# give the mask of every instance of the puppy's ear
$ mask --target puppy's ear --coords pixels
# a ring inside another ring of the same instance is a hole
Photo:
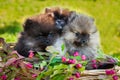
[[[70,23],[74,20],[77,15],[75,11],[71,11],[70,14],[70,15],[68,19],[68,23]]]
[[[48,13],[47,15],[50,17],[55,17],[54,13]]]
[[[51,12],[51,9],[49,8],[45,8],[45,13],[47,13]]]
[[[26,19],[25,23],[23,25],[25,31],[30,29],[32,24],[33,24],[33,21],[29,18],[27,19]]]

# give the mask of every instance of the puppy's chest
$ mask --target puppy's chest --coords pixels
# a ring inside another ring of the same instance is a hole
[[[66,46],[64,44],[65,44],[65,43],[62,37],[61,38],[57,38],[54,44],[53,45],[54,48],[58,51],[59,51],[58,57],[59,56],[64,56],[66,52]],[[65,48],[62,52],[62,45],[64,45],[65,47]]]

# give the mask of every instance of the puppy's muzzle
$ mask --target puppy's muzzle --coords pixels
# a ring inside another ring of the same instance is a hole
[[[83,39],[79,40],[77,40],[73,43],[77,46],[83,46],[87,45],[88,41],[89,40]]]
[[[55,23],[58,30],[59,28],[60,30],[63,29],[64,25],[65,27],[65,21],[58,19],[58,21],[57,19]]]

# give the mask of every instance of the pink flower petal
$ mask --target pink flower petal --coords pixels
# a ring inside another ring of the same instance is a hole
[[[66,62],[66,57],[63,56],[62,58],[62,62]]]
[[[7,80],[7,76],[6,75],[2,75],[1,77],[0,75],[1,80]]]
[[[92,64],[92,67],[95,69],[97,69],[97,65],[96,64]]]
[[[78,56],[79,54],[77,51],[73,53],[73,56]]]
[[[80,73],[78,72],[75,73],[76,78],[80,78]]]
[[[32,58],[34,55],[33,51],[31,49],[29,52],[29,58]]]
[[[94,58],[94,60],[92,60],[92,63],[96,63],[97,62]]]
[[[105,70],[106,74],[107,75],[111,75],[115,74],[115,71],[113,70]]]
[[[114,79],[112,80],[118,80],[118,76],[116,75],[115,74],[112,78]]]
[[[86,56],[84,55],[82,55],[81,58],[83,61],[86,60]]]
[[[29,69],[32,69],[33,67],[33,65],[29,63],[27,65],[26,63],[26,67]]]
[[[74,80],[74,78],[72,77],[67,80]]]
[[[76,63],[76,59],[69,59],[68,62],[69,64],[73,64]]]
[[[37,74],[32,74],[32,77],[35,78],[37,77]]]
[[[76,59],[72,59],[72,64],[75,64],[76,63]]]
[[[82,64],[76,64],[76,68],[81,68],[82,66]]]

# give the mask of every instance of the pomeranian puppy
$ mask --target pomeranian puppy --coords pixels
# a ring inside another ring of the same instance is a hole
[[[63,42],[65,43],[66,47],[67,50],[65,51],[69,52],[70,55],[74,55],[72,54],[76,51],[78,51],[80,56],[85,55],[88,61],[89,60],[90,62],[87,64],[86,69],[93,69],[92,64],[91,65],[91,60],[95,59],[99,56],[98,51],[99,47],[100,49],[100,44],[99,33],[94,23],[94,19],[85,15],[79,14],[75,14],[75,13],[70,16],[72,17],[69,17],[69,23],[64,27],[63,32],[63,38],[61,39],[65,40]],[[102,65],[99,64],[101,63],[97,64],[97,68],[100,69],[104,69],[111,68],[115,65],[116,61],[116,60],[109,56],[105,55],[103,58],[107,60],[105,61],[102,61]],[[112,62],[106,61],[109,60],[111,59],[115,62]]]
[[[61,34],[61,31],[63,27],[66,23],[66,18],[64,20],[64,17],[67,17],[70,15],[67,15],[63,17],[62,15],[66,15],[62,13],[65,11],[67,11],[63,9],[57,8],[51,8],[51,10],[50,8],[48,12],[48,9],[46,9],[44,14],[37,15],[27,19],[25,22],[24,27],[23,25],[24,30],[21,34],[21,36],[18,41],[15,47],[15,51],[16,49],[18,53],[23,56],[28,57],[30,49],[31,50],[35,52],[40,51],[47,51],[44,49],[48,46],[52,45],[54,43],[58,36],[59,35]],[[64,10],[60,14],[59,11],[60,9],[61,11]],[[71,12],[69,11],[67,12],[66,13],[67,14]]]
[[[97,50],[100,45],[99,34],[99,32],[98,32],[96,27],[94,23],[94,19],[90,17],[80,14],[76,14],[76,16],[74,13],[75,16],[73,20],[67,25],[65,26],[63,30],[64,38],[67,49],[67,50],[70,54],[71,55],[76,51],[78,51],[80,56],[83,55],[85,55],[86,56],[88,60],[94,59],[97,55],[98,57],[97,52]]]
[[[15,47],[15,51],[16,49],[18,53],[23,56],[28,57],[29,53],[29,50],[32,50],[36,52],[37,51],[45,51],[46,46],[51,45],[53,43],[54,39],[56,36],[57,30],[58,30],[55,26],[55,22],[53,14],[39,14],[41,15],[34,16],[30,18],[28,18],[25,22],[24,27],[23,25],[24,30],[21,34],[21,36],[18,41]]]
[[[68,23],[68,15],[69,17],[72,12],[73,14],[73,11],[68,11],[70,10],[66,8],[66,9],[61,8],[57,7],[52,7],[54,8],[47,8],[45,9],[45,13],[53,13],[54,15],[55,22],[57,26],[56,26],[62,34],[62,30],[64,26]]]

